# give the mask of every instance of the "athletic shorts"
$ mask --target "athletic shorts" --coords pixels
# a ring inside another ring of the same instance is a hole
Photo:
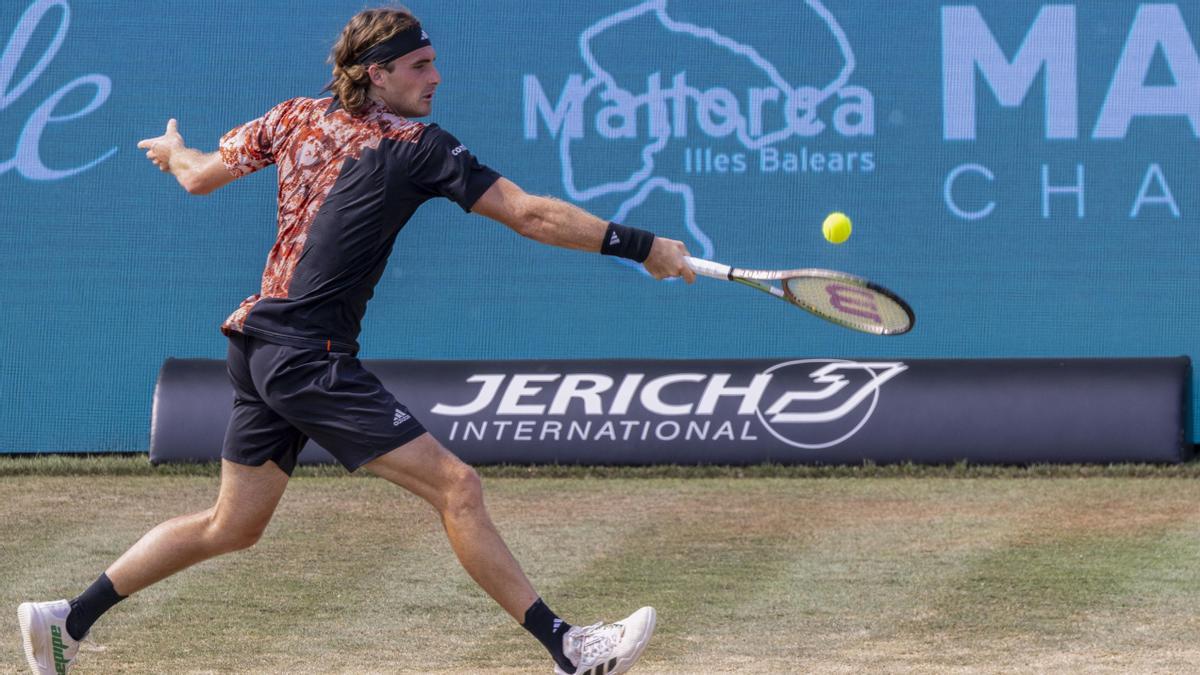
[[[243,465],[260,466],[270,459],[291,476],[301,449],[310,437],[351,471],[426,433],[422,425],[353,354],[278,345],[239,332],[230,333],[227,368],[235,393],[233,411],[223,444],[222,458]]]

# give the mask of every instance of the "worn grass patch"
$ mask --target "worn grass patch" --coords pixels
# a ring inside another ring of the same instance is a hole
[[[1190,637],[1198,631],[1200,527],[1194,515],[1200,488],[1190,469],[1062,468],[1058,474],[1022,469],[975,473],[974,466],[863,476],[886,467],[858,467],[856,472],[746,477],[757,469],[725,468],[715,477],[627,470],[508,467],[484,471],[489,507],[514,551],[552,607],[577,623],[617,618],[645,603],[659,608],[660,626],[639,673],[1189,672],[1200,657]],[[345,476],[338,469],[303,469],[293,482],[262,542],[251,550],[204,563],[122,602],[94,630],[105,651],[85,654],[77,673],[520,673],[549,671],[543,650],[477,589],[457,565],[430,507],[379,479]],[[108,470],[65,474],[70,464],[0,470],[0,602],[9,607],[8,630],[0,632],[0,673],[19,672],[21,663],[14,608],[22,599],[70,597],[151,526],[172,515],[208,507],[218,484],[209,468],[145,470],[145,458],[104,458]]]

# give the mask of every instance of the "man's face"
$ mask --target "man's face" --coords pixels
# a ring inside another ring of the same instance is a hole
[[[432,46],[426,46],[409,53],[391,62],[390,72],[382,66],[372,65],[369,69],[373,95],[385,103],[395,114],[410,118],[417,118],[429,115],[431,111],[433,94],[440,82],[440,75],[434,64],[436,54]]]

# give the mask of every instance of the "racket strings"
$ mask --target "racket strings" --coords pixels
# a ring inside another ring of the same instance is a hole
[[[796,277],[785,280],[784,284],[789,300],[807,310],[829,320],[857,330],[879,334],[897,334],[906,332],[911,329],[914,317],[910,309],[900,300],[887,292],[852,278],[840,279],[829,277]]]

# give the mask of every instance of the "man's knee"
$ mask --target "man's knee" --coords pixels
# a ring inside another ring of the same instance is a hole
[[[229,519],[213,515],[209,520],[206,534],[210,544],[217,553],[226,553],[250,548],[259,541],[267,525],[267,521],[261,522]]]
[[[446,509],[453,513],[466,513],[482,508],[483,504],[482,482],[477,472],[470,465],[459,462],[452,471],[446,486]]]

